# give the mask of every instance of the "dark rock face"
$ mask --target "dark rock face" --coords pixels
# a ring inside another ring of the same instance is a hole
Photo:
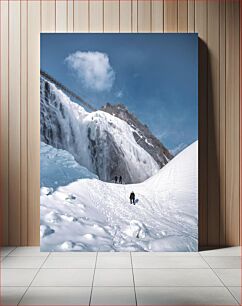
[[[100,109],[123,120],[129,124],[133,130],[133,134],[136,141],[145,151],[149,153],[161,168],[171,160],[173,156],[165,146],[152,134],[147,126],[143,124],[131,113],[128,110],[123,104],[112,105],[108,103]]]
[[[98,176],[100,178],[104,181],[110,182],[114,180],[115,175],[122,174],[124,182],[128,183],[132,183],[133,179],[128,166],[125,161],[125,157],[122,151],[117,145],[114,138],[108,131],[104,131],[100,132],[100,130],[96,130],[96,136],[94,140],[90,137],[91,130],[89,130],[88,134],[90,155],[92,160],[93,168],[94,166],[94,171]],[[136,177],[135,182],[139,179]],[[102,133],[102,136],[99,135]]]

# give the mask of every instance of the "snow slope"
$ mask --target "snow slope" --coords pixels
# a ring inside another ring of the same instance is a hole
[[[198,205],[198,143],[195,142],[179,154],[155,175],[142,183],[138,184],[123,185],[108,183],[95,179],[82,179],[60,188],[51,194],[48,190],[43,189],[41,200],[41,250],[46,251],[141,251],[197,251],[198,225],[197,213]],[[132,190],[136,193],[137,205],[130,205],[129,200],[129,195]]]
[[[43,78],[41,78],[41,141],[58,149],[63,149],[71,153],[78,163],[97,175],[101,180],[108,181],[112,181],[115,175],[122,175],[123,179],[126,183],[136,183],[141,182],[158,172],[159,166],[149,153],[146,152],[135,140],[132,129],[126,122],[107,113],[102,111],[98,111],[89,113],[84,108],[73,102],[60,90]]]
[[[40,182],[40,186],[55,189],[60,186],[64,186],[78,179],[90,178],[90,179],[94,178],[98,178],[97,176],[89,171],[84,167],[80,166],[75,160],[73,156],[69,152],[59,149],[55,148],[42,142],[41,141],[40,148],[40,167],[41,171]]]
[[[102,106],[101,110],[106,112],[128,123],[132,130],[134,137],[136,141],[145,151],[149,153],[161,168],[170,161],[173,157],[167,148],[163,145],[159,139],[157,139],[149,129],[147,125],[145,125],[133,114],[129,111],[125,105],[121,104],[117,104],[113,105],[109,103],[105,104],[107,105]]]

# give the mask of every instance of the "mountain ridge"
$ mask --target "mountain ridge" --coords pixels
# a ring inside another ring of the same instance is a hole
[[[147,125],[142,123],[133,113],[131,113],[125,105],[121,103],[115,104],[108,103],[100,108],[101,110],[106,112],[110,114],[123,120],[129,124],[133,130],[133,134],[136,141],[143,149],[149,153],[161,168],[170,161],[174,157],[171,153],[161,142],[161,141],[156,138],[149,129]]]
[[[131,127],[125,121],[103,111],[88,112],[81,106],[71,101],[69,97],[65,94],[53,84],[41,77],[41,102],[40,106],[41,122],[41,141],[58,149],[63,149],[72,154],[77,162],[98,176],[102,181],[112,181],[115,175],[122,175],[124,183],[138,183],[143,181],[157,172],[160,167],[150,154],[137,143],[134,137]]]

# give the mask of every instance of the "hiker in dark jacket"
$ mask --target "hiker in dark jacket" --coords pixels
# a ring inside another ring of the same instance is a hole
[[[119,179],[119,183],[122,184],[122,176],[120,174]]]
[[[130,204],[134,204],[135,206],[135,193],[132,191],[130,195]]]
[[[118,181],[118,176],[115,176],[115,183],[119,182]]]

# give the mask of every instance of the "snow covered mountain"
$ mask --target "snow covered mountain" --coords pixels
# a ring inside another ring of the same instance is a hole
[[[159,251],[197,251],[198,223],[198,143],[197,141],[180,153],[154,175],[142,183],[126,185],[116,184],[104,182],[97,179],[84,179],[78,180],[66,186],[60,187],[53,193],[47,188],[41,188],[41,251]],[[129,200],[129,195],[132,190],[136,195],[136,205],[130,205]],[[55,159],[61,159],[64,153],[61,149]]]
[[[111,182],[115,175],[122,175],[124,182],[129,183],[136,183],[141,182],[153,175],[160,169],[160,165],[145,148],[138,143],[133,128],[126,122],[104,111],[99,111],[88,113],[84,108],[73,102],[60,90],[53,84],[41,77],[41,141],[58,149],[63,149],[72,154],[77,162],[99,177],[102,180]]]
[[[100,109],[104,111],[123,120],[129,124],[132,129],[133,135],[136,141],[145,151],[149,153],[161,168],[170,161],[173,157],[167,148],[152,134],[147,126],[143,124],[131,113],[128,110],[123,104],[112,105],[108,103]]]

